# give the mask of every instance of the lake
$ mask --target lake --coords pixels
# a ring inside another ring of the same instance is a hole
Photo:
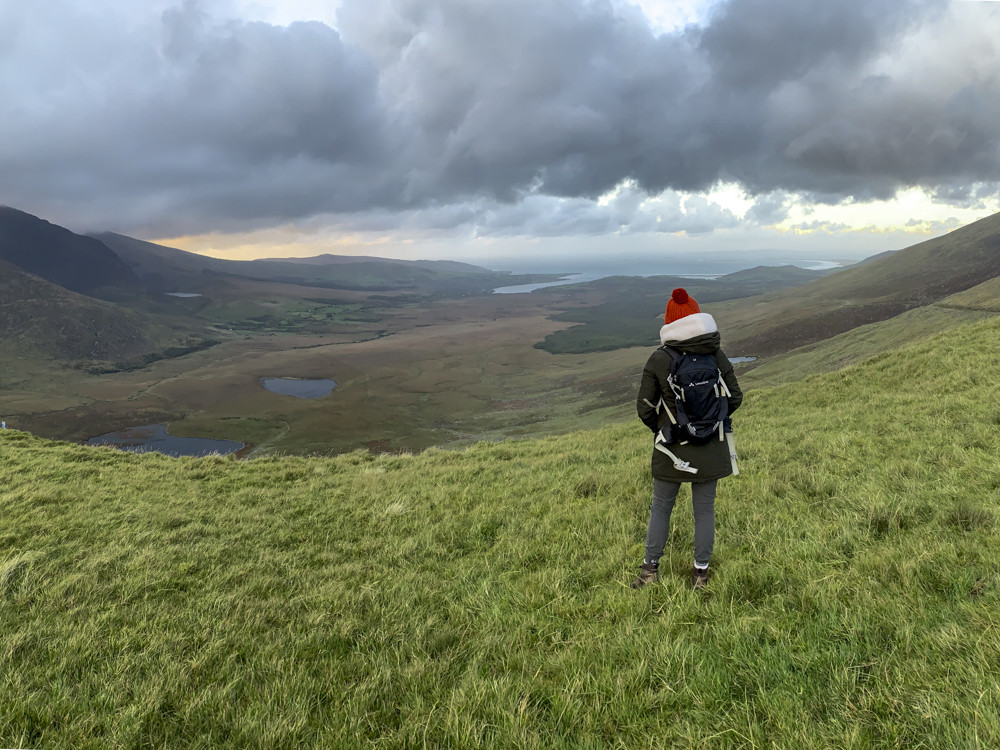
[[[577,284],[593,281],[617,274],[595,272],[593,273],[580,273],[567,275],[557,281],[516,285],[501,287],[493,289],[493,294],[510,294],[529,293],[539,289],[564,285]],[[676,274],[676,277],[694,279],[716,279],[717,275],[701,274]]]
[[[161,424],[155,424],[128,428],[90,438],[86,444],[94,446],[105,445],[115,447],[121,450],[135,453],[156,452],[171,456],[203,456],[217,454],[226,455],[234,453],[245,447],[244,443],[226,440],[203,438],[188,438],[169,435],[166,426]]]
[[[285,378],[263,378],[259,381],[265,389],[276,394],[291,396],[304,399],[315,399],[324,397],[330,394],[337,385],[335,381],[328,379],[304,379],[283,377]]]
[[[493,293],[498,294],[507,294],[528,293],[540,289],[562,285],[575,284],[596,280],[603,277],[597,274],[576,273],[565,276],[556,281],[506,286],[493,289]]]

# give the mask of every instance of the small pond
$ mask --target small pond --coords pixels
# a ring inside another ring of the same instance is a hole
[[[174,297],[183,298],[192,298],[204,296],[202,294],[198,293],[170,292],[166,292],[165,295]]]
[[[155,424],[143,426],[134,427],[93,437],[87,441],[87,445],[106,445],[115,447],[125,451],[138,453],[157,452],[171,456],[203,456],[215,454],[226,455],[234,453],[245,447],[244,443],[226,440],[202,438],[187,438],[168,435],[166,425]]]
[[[262,378],[260,382],[265,389],[274,393],[305,399],[315,399],[324,397],[330,394],[337,385],[335,381],[328,379],[305,379],[282,377],[284,378]]]
[[[759,359],[755,356],[739,356],[735,357],[730,357],[729,359],[731,363],[744,363],[753,362]]]

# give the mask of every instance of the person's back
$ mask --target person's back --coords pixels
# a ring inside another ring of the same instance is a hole
[[[637,415],[654,435],[651,469],[654,482],[653,500],[647,531],[646,553],[639,575],[631,584],[635,589],[658,579],[659,560],[668,537],[670,517],[681,483],[691,483],[695,522],[695,557],[692,575],[693,584],[698,588],[707,581],[708,566],[714,545],[714,503],[717,480],[734,473],[728,444],[724,437],[724,427],[718,431],[718,439],[699,440],[686,439],[679,429],[677,393],[671,386],[671,372],[677,357],[689,354],[712,359],[721,381],[721,398],[725,398],[726,426],[729,417],[742,403],[742,395],[732,365],[721,348],[721,337],[713,317],[700,311],[696,301],[682,289],[675,289],[668,302],[660,338],[661,346],[651,354],[644,369],[637,399]]]

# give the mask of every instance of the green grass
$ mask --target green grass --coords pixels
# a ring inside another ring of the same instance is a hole
[[[917,342],[978,320],[995,316],[1000,310],[1000,279],[994,278],[934,303],[913,309],[886,320],[861,326],[821,341],[794,349],[789,352],[766,358],[751,368],[741,380],[751,387],[771,386],[803,378],[812,374],[834,371],[883,353],[893,351],[906,344]]]
[[[42,441],[19,431],[0,432],[0,747],[788,747],[996,747],[1000,741],[1000,563],[997,445],[1000,441],[1000,323],[992,319],[841,371],[750,394],[736,419],[743,474],[720,483],[714,577],[703,595],[687,588],[692,533],[689,504],[679,503],[660,583],[637,592],[626,587],[640,559],[650,492],[648,434],[638,422],[546,439],[483,443],[464,450],[375,457],[359,452],[333,458],[173,459]]]
[[[338,330],[344,327],[379,322],[383,316],[371,306],[354,303],[330,300],[281,297],[276,295],[270,298],[257,299],[243,298],[215,302],[201,303],[197,315],[200,320],[235,331],[263,333],[325,333]]]
[[[819,342],[794,349],[786,354],[766,358],[747,372],[740,382],[750,387],[770,386],[804,378],[813,374],[831,372],[875,356],[896,350],[906,344],[914,343],[984,318],[995,317],[996,313],[984,310],[952,307],[949,301],[959,296],[948,297],[944,302],[917,308],[884,321],[861,326]]]
[[[1000,214],[995,214],[944,235],[889,254],[882,254],[816,281],[781,292],[768,293],[756,298],[718,303],[710,310],[717,320],[727,342],[727,352],[768,357],[784,354],[798,348],[818,343],[858,327],[890,319],[915,308],[939,302],[953,295],[958,295],[1000,275],[1000,256],[997,252],[997,238],[1000,231]],[[980,301],[992,299],[995,306],[997,284],[980,288]]]

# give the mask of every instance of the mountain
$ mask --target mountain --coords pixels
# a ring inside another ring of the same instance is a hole
[[[112,249],[142,281],[150,290],[157,292],[200,292],[215,283],[221,275],[239,275],[239,265],[235,262],[204,256],[110,232],[92,235],[96,239]]]
[[[734,419],[741,474],[720,482],[713,576],[704,592],[690,591],[692,516],[679,502],[658,583],[636,592],[626,586],[641,559],[650,494],[650,433],[636,421],[547,439],[480,443],[470,448],[374,457],[358,451],[333,458],[277,457],[248,461],[220,457],[175,459],[44,441],[15,429],[0,430],[0,465],[4,502],[0,520],[0,589],[8,680],[0,707],[1,742],[7,747],[451,747],[964,748],[1000,746],[1000,697],[995,684],[1000,655],[996,453],[1000,407],[1000,324],[994,319],[836,373],[750,394]]]
[[[146,352],[151,346],[150,321],[141,315],[118,305],[79,294],[23,270],[5,261],[0,261],[0,344],[3,348],[5,365],[11,367],[11,349],[21,354],[35,353],[59,360],[90,360],[111,361],[122,360]]]
[[[450,261],[408,261],[373,257],[324,255],[308,258],[237,261],[212,258],[113,233],[101,233],[93,236],[116,252],[151,290],[200,292],[219,282],[222,277],[236,277],[261,281],[360,291],[387,291],[399,289],[420,289],[433,292],[470,292],[486,290],[512,281],[510,275],[467,264]]]
[[[0,206],[0,259],[28,272],[73,291],[89,295],[102,295],[110,288],[136,288],[139,283],[138,276],[110,248],[95,238],[76,234],[64,228],[14,208]]]
[[[994,317],[1000,312],[1000,275],[982,283],[929,304],[913,308],[889,319],[859,326],[829,338],[774,356],[744,372],[740,382],[751,388],[785,383],[819,373],[829,372],[886,353],[906,344],[918,342],[976,321]]]
[[[909,310],[931,304],[1000,275],[1000,214],[995,214],[940,237],[891,253],[879,255],[864,262],[804,285],[747,299],[722,303],[712,309],[720,324],[727,354],[767,356],[782,353],[832,337],[856,327],[892,318]]]
[[[489,269],[462,262],[442,260],[420,260],[410,261],[372,256],[335,255],[331,254],[322,254],[317,256],[298,258],[270,258],[260,259],[260,262],[274,262],[317,265],[340,264],[362,262],[377,262],[393,264],[406,264],[418,267],[450,273],[493,273]]]
[[[804,269],[791,264],[779,266],[757,266],[717,277],[716,281],[723,282],[750,284],[755,283],[768,285],[773,289],[789,286],[800,285],[834,273],[837,269]]]

